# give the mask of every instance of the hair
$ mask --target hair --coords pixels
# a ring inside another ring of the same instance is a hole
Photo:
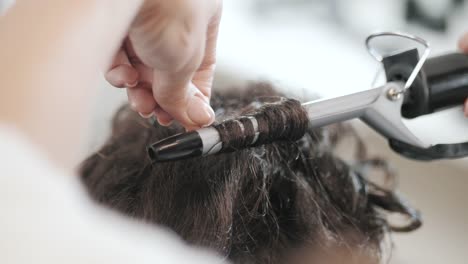
[[[98,202],[132,217],[170,228],[190,244],[211,248],[236,263],[282,263],[290,254],[304,248],[310,248],[318,252],[325,252],[329,249],[346,248],[351,252],[363,252],[377,263],[381,256],[381,245],[384,237],[390,230],[411,231],[420,225],[418,214],[388,185],[379,185],[372,181],[372,173],[363,173],[372,166],[384,172],[387,182],[392,182],[394,176],[384,160],[367,158],[363,144],[349,127],[339,124],[320,129],[307,128],[305,134],[299,141],[285,140],[228,153],[173,162],[153,163],[147,156],[146,147],[156,141],[183,131],[179,125],[164,127],[149,122],[131,111],[128,106],[124,106],[116,114],[112,123],[112,134],[105,145],[96,153],[83,162],[80,171],[82,179],[92,197]],[[262,103],[282,96],[267,84],[255,82],[241,92],[239,88],[220,94],[214,94],[211,102],[219,121],[242,115],[260,107]],[[344,138],[355,138],[357,145],[356,162],[348,163],[339,158],[334,152],[339,141]],[[408,217],[409,223],[397,227],[386,218],[391,213],[399,213]]]

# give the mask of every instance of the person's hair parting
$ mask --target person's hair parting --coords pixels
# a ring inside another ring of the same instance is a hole
[[[348,125],[338,124],[321,129],[307,128],[304,136],[298,140],[285,140],[228,153],[173,162],[153,163],[148,159],[145,148],[148,144],[183,131],[182,127],[175,125],[164,127],[150,123],[124,106],[117,113],[113,121],[112,135],[100,151],[90,156],[82,165],[80,171],[83,181],[94,199],[129,216],[168,227],[189,243],[214,249],[236,263],[282,263],[288,251],[305,245],[322,249],[337,244],[349,245],[353,249],[364,249],[377,259],[380,255],[380,248],[384,235],[391,231],[410,231],[420,226],[419,214],[395,191],[393,184],[383,185],[372,181],[373,174],[365,171],[381,170],[388,178],[386,182],[392,182],[394,176],[384,159],[368,158],[364,144]],[[243,92],[236,89],[220,94],[214,94],[211,102],[219,122],[250,113],[274,98],[285,101],[270,85],[263,83],[254,83]],[[334,153],[338,144],[344,138],[358,141],[354,163],[345,162]],[[398,225],[388,220],[387,216],[393,213],[403,214],[409,222]]]

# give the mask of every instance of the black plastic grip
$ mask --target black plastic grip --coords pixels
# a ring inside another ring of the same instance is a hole
[[[432,58],[428,60],[423,68],[427,82],[427,87],[429,95],[428,110],[430,113],[449,107],[457,105],[462,105],[468,96],[468,55],[456,53],[455,53]]]
[[[402,115],[406,118],[413,118],[432,113],[439,110],[457,105],[462,105],[468,96],[468,56],[460,53],[453,53],[431,58],[427,60],[422,69],[410,88],[405,95],[405,101],[402,108]],[[387,81],[401,81],[406,82],[419,61],[419,57],[417,49],[413,49],[390,56],[385,57],[383,61],[386,73]]]
[[[431,113],[446,108],[457,105],[461,106],[468,97],[468,56],[460,53],[454,53],[428,59],[412,85],[405,94],[404,101],[401,114],[406,118],[413,118]],[[439,144],[426,148],[422,148],[408,144],[399,140],[390,138],[389,142],[392,149],[403,156],[413,159],[426,161],[442,159],[454,159],[468,156],[468,142],[463,142],[455,144]],[[401,81],[406,82],[419,60],[418,49],[413,49],[386,57],[383,60],[386,76],[388,81]]]

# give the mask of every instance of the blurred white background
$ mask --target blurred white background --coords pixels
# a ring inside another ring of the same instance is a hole
[[[269,80],[291,93],[307,98],[315,93],[325,97],[337,96],[368,89],[379,66],[367,53],[364,46],[364,39],[368,34],[382,30],[395,30],[413,33],[426,39],[432,43],[434,54],[455,51],[458,38],[468,29],[468,1],[448,0],[224,0],[225,5],[218,48],[219,76],[216,81],[222,87],[239,80],[258,79]],[[463,264],[468,258],[468,196],[468,161],[446,161],[431,163],[421,163],[403,159],[390,151],[384,139],[368,129],[358,125],[360,133],[365,136],[370,149],[378,155],[391,159],[400,173],[400,188],[422,212],[424,217],[424,227],[413,233],[394,236],[394,251],[391,263],[415,263],[434,264],[444,263]],[[468,120],[463,118],[461,107],[412,121],[407,124],[424,141],[434,143],[468,141]],[[123,90],[112,89],[104,81],[96,99],[94,115],[90,123],[89,143],[84,147],[84,154],[97,149],[107,136],[111,117],[117,107],[125,101],[126,95]],[[0,0],[0,10],[13,0]]]

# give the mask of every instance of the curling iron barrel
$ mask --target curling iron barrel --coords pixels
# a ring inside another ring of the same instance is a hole
[[[305,133],[309,123],[307,113],[302,107],[299,101],[291,99],[281,98],[277,102],[265,104],[257,110],[237,118],[226,120],[220,123],[192,132],[175,135],[153,144],[148,147],[148,154],[153,161],[165,161],[183,159],[191,157],[209,155],[219,153],[230,152],[283,140],[295,141],[300,139]]]

